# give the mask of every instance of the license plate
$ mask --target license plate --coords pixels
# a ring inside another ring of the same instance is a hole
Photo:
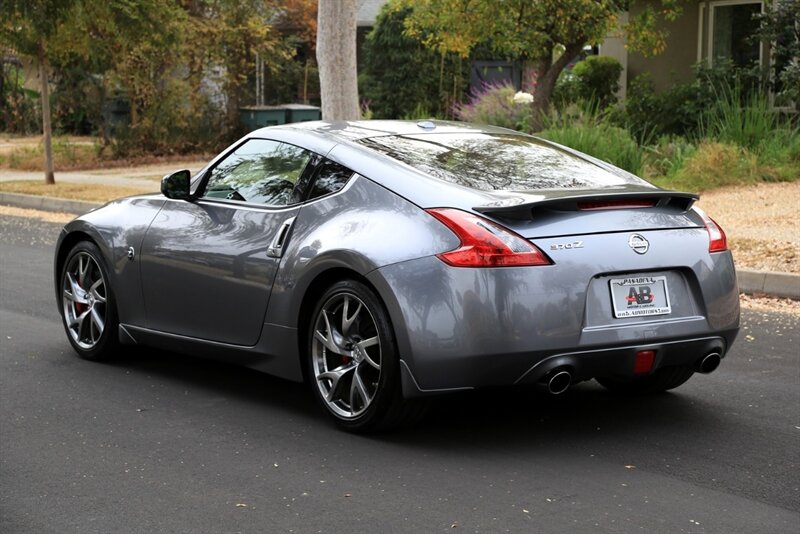
[[[638,276],[626,278],[610,279],[610,285],[614,317],[621,318],[670,314],[671,310],[667,288],[666,276]]]

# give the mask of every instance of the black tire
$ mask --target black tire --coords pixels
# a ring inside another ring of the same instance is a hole
[[[62,322],[69,341],[73,348],[81,358],[94,361],[106,360],[116,355],[119,350],[118,328],[119,324],[115,299],[105,261],[98,247],[90,241],[81,241],[72,248],[64,262],[59,277],[59,299]]]
[[[306,347],[309,381],[315,397],[339,427],[352,432],[368,432],[412,424],[424,415],[425,404],[418,401],[404,401],[401,390],[398,352],[393,331],[385,307],[375,293],[363,283],[352,280],[344,280],[331,285],[320,297],[311,315],[306,340]]]
[[[688,381],[693,376],[694,371],[691,367],[685,366],[668,366],[657,370],[651,375],[624,380],[606,377],[601,377],[595,378],[599,383],[611,392],[623,394],[645,394],[662,392],[676,388]]]

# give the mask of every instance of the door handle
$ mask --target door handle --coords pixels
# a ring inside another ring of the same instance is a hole
[[[267,250],[267,256],[274,258],[281,258],[283,253],[283,248],[291,228],[296,217],[291,217],[283,222],[280,228],[272,240]]]

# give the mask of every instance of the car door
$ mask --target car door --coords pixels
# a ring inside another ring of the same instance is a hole
[[[282,246],[288,238],[303,195],[301,184],[306,182],[318,157],[309,151],[290,144],[264,139],[249,139],[237,147],[210,170],[201,182],[196,201],[168,200],[147,231],[141,250],[142,289],[148,328],[180,335],[238,345],[254,345],[259,338],[272,286],[282,252]]]

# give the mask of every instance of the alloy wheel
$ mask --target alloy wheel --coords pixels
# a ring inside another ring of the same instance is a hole
[[[382,358],[381,343],[376,322],[367,305],[359,298],[347,290],[333,295],[322,305],[317,314],[312,335],[311,358],[316,385],[327,408],[337,416],[348,420],[356,418],[367,410],[375,398],[380,382]]]
[[[105,328],[106,321],[107,301],[106,284],[101,270],[97,262],[88,252],[80,251],[70,258],[62,278],[62,300],[64,319],[69,333],[73,340],[81,349],[88,350],[94,349],[100,340]]]

